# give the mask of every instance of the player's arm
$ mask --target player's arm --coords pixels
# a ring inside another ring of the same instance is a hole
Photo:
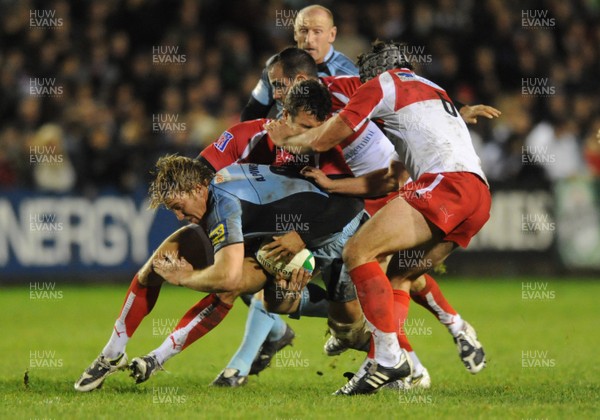
[[[309,167],[304,167],[301,173],[306,177],[314,180],[321,188],[330,193],[343,194],[364,197],[373,197],[382,196],[394,191],[398,190],[404,170],[403,164],[396,160],[391,160],[389,168],[377,170],[355,178],[351,178],[331,179],[317,168]]]
[[[264,126],[274,144],[284,147],[286,146],[308,148],[316,152],[324,152],[329,150],[339,144],[347,137],[353,134],[353,130],[346,122],[335,115],[320,126],[313,128],[302,133],[298,133],[282,121],[272,121]]]
[[[162,256],[153,260],[153,268],[160,276],[170,283],[179,286],[183,286],[197,291],[218,293],[225,292],[239,291],[242,280],[242,276],[244,257],[244,247],[243,243],[237,243],[221,248],[215,255],[215,261],[213,265],[200,270],[193,270],[192,266],[183,258],[170,260],[168,257]]]
[[[316,152],[324,152],[334,147],[363,126],[371,117],[377,118],[385,106],[383,102],[383,93],[379,79],[372,79],[364,84],[357,90],[348,103],[340,112],[318,127],[313,128],[303,133],[296,133],[284,124],[269,124],[265,126],[273,142],[279,146],[294,146],[309,147]]]
[[[268,78],[267,69],[265,68],[262,73],[261,77],[252,92],[250,99],[242,111],[241,116],[241,121],[244,121],[262,118],[266,118],[274,102],[273,99],[273,93]]]

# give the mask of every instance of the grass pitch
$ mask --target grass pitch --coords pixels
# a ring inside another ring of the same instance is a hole
[[[427,391],[402,393],[384,390],[375,395],[348,398],[329,395],[345,382],[343,371],[356,371],[364,355],[353,351],[330,359],[322,353],[326,327],[325,320],[310,318],[288,322],[298,334],[294,346],[285,349],[259,377],[251,376],[248,386],[236,389],[216,389],[208,386],[229,360],[241,340],[247,309],[240,300],[219,327],[166,364],[167,372],[160,372],[146,383],[136,386],[126,373],[120,372],[108,378],[101,390],[82,394],[73,390],[73,383],[104,346],[123,300],[126,286],[100,286],[68,287],[55,284],[54,294],[31,294],[30,288],[3,288],[0,292],[2,313],[0,373],[0,419],[42,418],[67,419],[87,418],[170,418],[343,419],[366,418],[593,418],[599,416],[600,374],[597,351],[600,346],[598,300],[600,283],[572,280],[518,279],[469,281],[441,278],[440,283],[449,300],[476,328],[487,353],[488,367],[473,377],[462,367],[450,336],[431,314],[413,303],[406,326],[413,346],[432,376],[432,388]],[[166,285],[154,310],[142,323],[126,350],[130,358],[147,353],[159,345],[174,324],[202,295],[191,291]],[[28,370],[28,385],[23,379]]]

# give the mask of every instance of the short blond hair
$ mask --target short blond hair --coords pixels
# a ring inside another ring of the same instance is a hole
[[[154,209],[163,205],[167,206],[167,202],[173,199],[177,196],[183,193],[190,193],[199,185],[207,186],[215,175],[214,170],[199,160],[173,154],[160,157],[157,161],[153,172],[154,178],[149,187],[149,208]]]

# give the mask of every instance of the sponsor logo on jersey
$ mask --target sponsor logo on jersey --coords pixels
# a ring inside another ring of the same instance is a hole
[[[399,72],[395,74],[403,81],[409,81],[414,80],[415,75],[413,73],[403,72]]]
[[[225,131],[214,144],[215,148],[221,152],[225,152],[224,151],[228,144],[234,137],[230,132],[226,131]]]
[[[214,248],[218,244],[224,242],[225,238],[226,229],[224,223],[221,223],[209,233],[209,238],[211,241]]]

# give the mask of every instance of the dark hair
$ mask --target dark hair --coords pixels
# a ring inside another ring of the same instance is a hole
[[[296,117],[301,110],[313,116],[319,121],[325,121],[331,112],[332,103],[330,93],[328,89],[316,79],[307,79],[295,83],[290,89],[284,101],[284,108],[292,117]]]
[[[309,53],[302,49],[294,47],[288,47],[278,53],[268,62],[267,67],[270,69],[274,65],[278,63],[281,65],[284,76],[293,80],[299,73],[303,73],[312,78],[318,78],[318,73],[317,64]]]

